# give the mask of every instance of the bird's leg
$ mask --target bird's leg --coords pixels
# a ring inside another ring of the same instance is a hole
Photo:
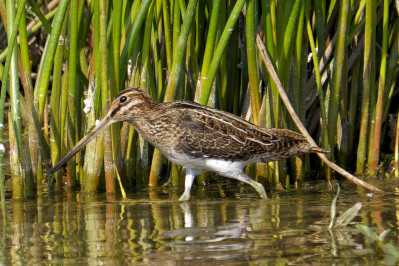
[[[183,194],[180,198],[179,201],[185,201],[189,200],[190,196],[190,191],[194,180],[196,176],[196,175],[200,173],[201,172],[195,169],[188,168],[186,171],[185,184],[185,190]]]
[[[220,173],[221,175],[235,179],[241,181],[250,185],[256,190],[261,198],[266,199],[267,199],[267,196],[264,188],[263,185],[255,181],[245,174],[246,173],[240,172],[230,172],[228,173]]]

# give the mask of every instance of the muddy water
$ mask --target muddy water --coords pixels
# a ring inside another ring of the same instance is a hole
[[[8,199],[6,203],[7,223],[0,219],[0,265],[19,264],[111,265],[144,264],[151,263],[155,265],[216,265],[225,264],[244,265],[250,263],[255,265],[322,264],[396,264],[395,258],[385,254],[375,247],[355,228],[353,224],[365,224],[378,234],[387,229],[392,229],[384,241],[399,247],[399,199],[396,193],[375,194],[359,189],[348,183],[341,183],[341,193],[337,202],[338,215],[358,202],[362,202],[362,209],[349,225],[340,229],[328,230],[330,219],[330,207],[336,191],[330,189],[325,181],[315,184],[305,185],[303,189],[269,194],[269,200],[260,200],[250,188],[239,188],[237,184],[229,187],[208,186],[205,191],[197,192],[189,202],[179,204],[177,200],[181,191],[160,190],[156,191],[145,190],[128,194],[128,201],[117,198],[107,198],[104,194],[86,195],[79,193],[66,193],[58,195],[44,195],[36,199],[19,202]],[[399,186],[398,180],[388,180],[375,185],[394,192]]]

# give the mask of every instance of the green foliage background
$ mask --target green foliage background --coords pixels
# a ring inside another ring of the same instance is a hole
[[[296,0],[288,1],[256,0],[172,1],[148,1],[117,0],[69,1],[0,0],[0,71],[1,89],[0,124],[4,125],[4,116],[8,114],[10,169],[13,182],[13,198],[22,198],[45,186],[55,190],[74,189],[79,183],[82,190],[90,192],[104,188],[108,193],[115,193],[116,168],[120,172],[124,183],[129,186],[159,186],[163,164],[173,185],[180,185],[181,168],[168,164],[159,152],[151,147],[127,124],[116,124],[87,146],[85,156],[78,156],[67,164],[65,188],[61,172],[55,175],[54,186],[50,174],[45,181],[46,171],[83,137],[106,112],[113,98],[126,87],[137,86],[144,88],[156,101],[189,100],[217,107],[243,117],[261,126],[296,129],[280,100],[276,89],[260,59],[255,40],[257,33],[261,36],[282,83],[297,113],[321,147],[331,150],[330,158],[343,167],[360,174],[372,175],[393,173],[391,162],[398,166],[398,123],[393,122],[398,113],[398,91],[397,85],[399,38],[398,1],[345,0],[339,1]],[[246,170],[260,182],[273,186],[299,184],[307,173],[317,169],[321,176],[331,177],[331,172],[322,165],[310,163],[308,156],[264,165],[252,165]],[[0,153],[0,183],[2,191],[4,182],[3,153]],[[87,115],[83,108],[89,103],[93,107]],[[200,185],[210,177],[203,175],[198,178]],[[0,126],[0,142],[4,144],[3,130]],[[10,108],[5,108],[5,101],[10,103]]]

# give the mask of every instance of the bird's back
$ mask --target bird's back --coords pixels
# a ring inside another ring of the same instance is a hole
[[[169,138],[174,139],[174,152],[183,154],[192,158],[212,158],[228,160],[234,160],[250,162],[260,161],[265,162],[286,158],[304,153],[315,152],[327,152],[320,148],[311,147],[302,135],[289,130],[283,129],[262,128],[232,114],[191,102],[179,101],[167,103],[161,104],[156,116],[158,123],[158,127],[162,125],[169,125],[167,136]]]

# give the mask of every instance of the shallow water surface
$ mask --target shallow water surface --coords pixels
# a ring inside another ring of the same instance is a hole
[[[207,187],[206,193],[194,195],[189,202],[181,203],[177,201],[180,192],[145,191],[128,194],[129,201],[118,198],[106,198],[105,194],[87,195],[80,193],[67,193],[51,196],[45,195],[36,199],[22,202],[7,199],[7,224],[0,219],[2,230],[0,248],[0,264],[88,264],[92,265],[139,264],[171,265],[180,264],[210,265],[231,264],[305,264],[396,264],[395,258],[382,252],[372,245],[353,225],[362,223],[369,226],[374,232],[379,233],[386,229],[392,229],[384,241],[398,247],[399,204],[398,195],[394,193],[378,194],[368,192],[347,183],[342,183],[337,205],[338,216],[358,202],[362,202],[362,210],[347,227],[329,230],[331,204],[337,190],[331,190],[325,182],[305,186],[301,191],[269,193],[269,200],[262,200],[249,188],[239,193],[238,185],[228,187],[221,193],[219,188]],[[394,191],[398,184],[392,180],[376,186]]]

